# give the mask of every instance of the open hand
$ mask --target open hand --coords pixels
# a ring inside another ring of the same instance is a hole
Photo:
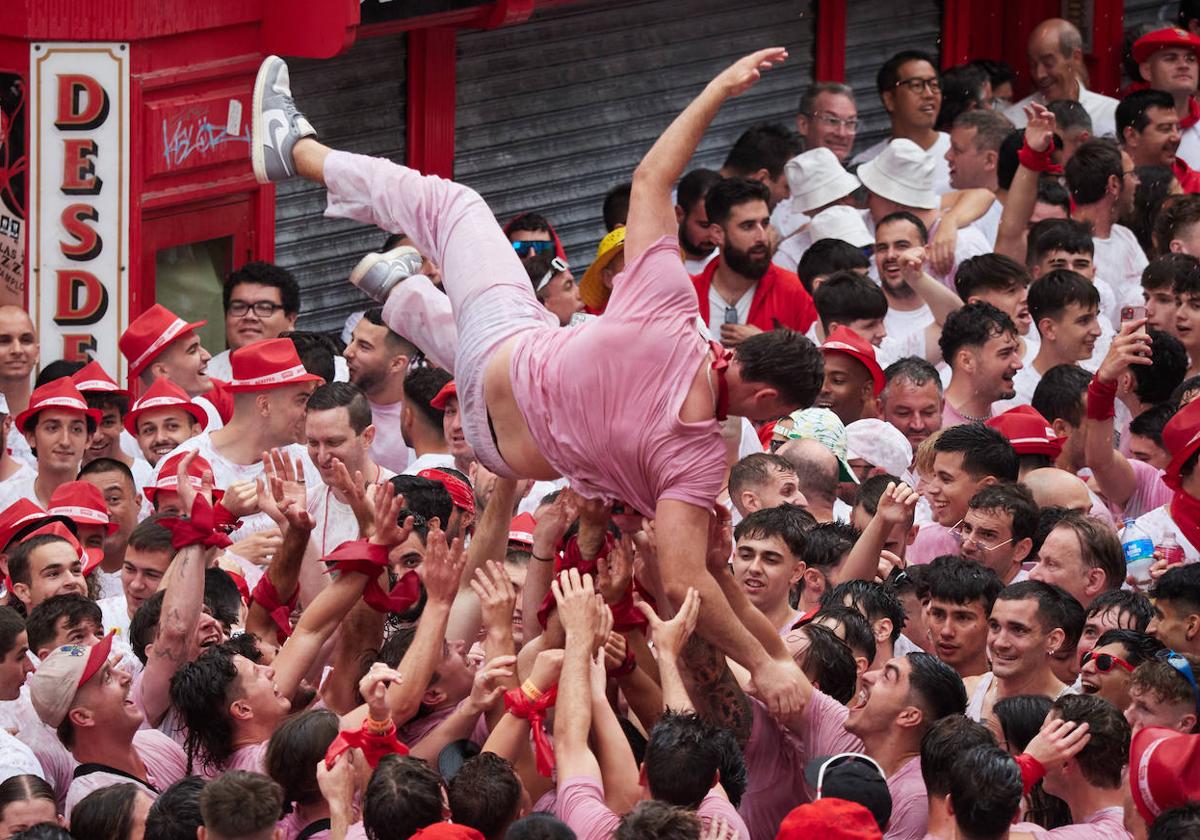
[[[577,568],[571,568],[564,571],[550,583],[557,605],[557,612],[569,642],[574,638],[590,645],[600,621],[600,610],[591,575],[585,574],[581,576]]]
[[[651,638],[659,655],[678,659],[683,647],[694,631],[700,611],[701,597],[696,589],[689,587],[684,600],[675,616],[668,621],[663,621],[649,605],[640,599],[635,602],[637,607],[648,620],[651,632]]]
[[[481,605],[483,624],[490,630],[511,630],[516,600],[516,591],[504,567],[494,561],[488,560],[485,568],[476,568],[474,579],[469,582],[470,587],[479,599]]]
[[[1097,376],[1100,381],[1107,383],[1113,383],[1133,365],[1152,365],[1151,350],[1152,340],[1145,330],[1147,318],[1140,318],[1123,323],[1120,329],[1111,341],[1108,352],[1097,370]]]
[[[1034,151],[1043,152],[1050,148],[1056,129],[1056,119],[1053,113],[1043,105],[1033,102],[1025,106],[1024,110],[1027,122],[1024,134],[1026,144]]]
[[[1079,753],[1090,742],[1089,724],[1085,722],[1068,721],[1061,718],[1054,718],[1046,720],[1041,729],[1027,745],[1024,752],[1036,759],[1047,768],[1063,762]]]
[[[448,545],[444,533],[438,526],[435,519],[435,524],[430,527],[426,541],[426,552],[423,564],[424,573],[423,580],[430,602],[453,603],[458,591],[466,560],[461,538],[456,538]]]
[[[743,93],[755,84],[761,77],[762,72],[785,60],[789,56],[785,47],[773,47],[757,51],[740,59],[720,73],[711,83],[725,97],[735,97]]]

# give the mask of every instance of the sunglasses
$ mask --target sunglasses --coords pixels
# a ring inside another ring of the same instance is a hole
[[[1192,691],[1197,709],[1200,709],[1200,686],[1197,682],[1193,669],[1187,659],[1175,651],[1165,650],[1157,652],[1156,658],[1167,663],[1187,681]]]
[[[1121,658],[1108,654],[1096,654],[1092,651],[1089,651],[1081,657],[1080,663],[1081,667],[1094,660],[1096,669],[1099,673],[1108,673],[1115,667],[1119,667],[1128,672],[1134,672],[1134,666]]]
[[[553,251],[555,247],[553,241],[538,241],[519,240],[511,242],[511,244],[518,256],[523,259],[527,257],[531,254],[541,255]]]
[[[535,293],[540,291],[558,274],[568,271],[569,267],[565,260],[559,257],[554,257],[551,263],[551,267],[541,278],[535,289]]]
[[[886,779],[886,775],[880,765],[868,756],[860,753],[847,752],[831,756],[821,764],[818,773],[815,799],[822,799],[823,785],[826,772],[841,765],[853,762],[861,763],[872,768],[879,773],[881,779]]]

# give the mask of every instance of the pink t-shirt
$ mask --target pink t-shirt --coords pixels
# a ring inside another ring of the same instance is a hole
[[[186,775],[186,756],[182,748],[170,738],[157,730],[146,729],[137,731],[133,737],[133,746],[146,767],[145,783],[126,774],[99,769],[74,778],[68,790],[64,814],[69,817],[71,809],[81,800],[95,790],[115,784],[128,783],[137,783],[151,799],[156,799],[161,792]]]
[[[920,526],[917,536],[905,553],[905,557],[908,564],[915,565],[927,564],[937,557],[946,554],[957,555],[961,554],[961,546],[954,537],[950,529],[937,523],[928,523]]]
[[[555,815],[576,833],[577,840],[609,840],[613,835],[621,819],[605,804],[603,787],[599,779],[588,776],[577,776],[558,783],[558,796],[555,805]],[[751,835],[738,813],[725,798],[711,791],[701,802],[696,812],[705,828],[713,818],[722,817],[737,833],[740,840],[750,840]]]
[[[241,770],[265,774],[265,755],[268,745],[268,741],[264,741],[236,749],[223,764],[217,766],[209,765],[197,765],[194,769],[194,773],[208,779],[214,779],[229,770]]]
[[[1136,483],[1134,490],[1124,507],[1123,516],[1137,518],[1145,513],[1170,502],[1174,493],[1163,481],[1164,472],[1143,461],[1129,458],[1129,463],[1133,470]]]
[[[758,699],[751,698],[752,726],[749,738],[742,750],[747,771],[747,785],[737,810],[748,826],[753,838],[773,838],[782,820],[795,806],[811,800],[803,784],[805,767],[803,749],[795,737],[770,716],[765,706]]]
[[[677,238],[663,237],[619,274],[604,316],[564,329],[530,331],[514,348],[511,369],[513,392],[541,453],[584,497],[623,501],[651,517],[659,500],[671,499],[709,508],[722,488],[726,471],[724,446],[716,419],[684,424],[678,417],[681,406],[710,349],[699,331],[695,290],[679,258]]]
[[[1133,836],[1124,826],[1124,809],[1119,805],[1099,810],[1087,816],[1077,823],[1050,830],[1033,823],[1018,823],[1013,825],[1012,831],[1029,831],[1038,840],[1130,840]]]
[[[277,823],[277,827],[281,832],[281,840],[295,840],[308,825],[308,821],[302,822],[294,810]],[[365,840],[366,834],[362,822],[357,822],[350,825],[346,834],[346,840]],[[328,840],[330,833],[330,829],[322,829],[309,835],[310,840]]]
[[[962,415],[952,406],[948,400],[944,400],[941,429],[945,429],[953,426],[965,424],[972,422]]]

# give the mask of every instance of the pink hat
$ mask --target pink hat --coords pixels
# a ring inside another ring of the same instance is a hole
[[[136,438],[138,418],[145,412],[163,409],[179,409],[191,415],[195,422],[199,424],[202,430],[208,425],[208,415],[202,408],[191,401],[186,393],[178,386],[165,377],[160,377],[154,381],[146,391],[134,404],[123,419],[124,428]]]
[[[836,352],[844,353],[854,358],[865,366],[872,376],[875,397],[881,392],[885,383],[884,373],[876,359],[874,348],[865,340],[852,330],[844,326],[840,326],[831,333],[820,347],[821,353]]]
[[[80,392],[86,394],[92,392],[112,393],[118,395],[128,397],[130,394],[128,390],[120,388],[97,361],[92,361],[70,377]]]
[[[259,391],[308,382],[324,383],[323,378],[307,372],[296,351],[294,343],[288,337],[257,341],[233,351],[230,356],[232,375],[229,390],[235,393]]]
[[[178,468],[181,461],[189,454],[190,450],[175,452],[162,462],[158,469],[153,484],[144,486],[143,494],[149,503],[154,505],[158,491],[178,492]],[[190,486],[199,492],[202,486],[202,478],[205,471],[212,471],[211,463],[198,453],[189,466],[188,475]],[[214,503],[223,497],[224,491],[213,486],[213,499]]]
[[[31,396],[28,408],[16,417],[15,424],[19,431],[26,432],[28,422],[41,411],[47,409],[56,409],[78,413],[90,419],[98,425],[103,415],[99,410],[89,408],[83,396],[69,377],[62,377],[36,388]]]
[[[435,410],[444,411],[446,404],[452,398],[457,399],[456,383],[452,380],[443,386],[430,402],[430,406]]]
[[[100,525],[106,527],[109,535],[115,533],[119,526],[110,518],[103,495],[96,486],[86,481],[76,481],[61,484],[51,496],[48,514],[68,517],[78,526]]]
[[[28,680],[31,701],[40,719],[48,726],[57,727],[65,719],[80,688],[100,671],[110,656],[115,630],[111,632],[93,646],[67,645],[58,648],[45,658]]]
[[[145,368],[175,340],[182,335],[205,325],[208,321],[186,322],[160,304],[155,304],[132,321],[118,340],[119,349],[129,363],[129,377],[133,379],[140,375]]]

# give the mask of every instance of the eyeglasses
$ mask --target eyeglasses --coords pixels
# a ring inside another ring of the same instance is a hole
[[[968,542],[974,543],[977,547],[986,552],[993,551],[1013,541],[1012,537],[1001,542],[992,544],[986,543],[974,536],[973,532],[970,534],[965,533],[963,527],[965,520],[959,520],[950,530],[953,537],[962,545]]]
[[[1121,668],[1130,673],[1134,672],[1134,666],[1121,658],[1108,654],[1095,654],[1094,651],[1089,651],[1081,657],[1080,664],[1081,668],[1094,659],[1096,670],[1101,673],[1109,673],[1115,666]]]
[[[846,119],[842,119],[832,114],[826,113],[813,113],[810,116],[821,124],[829,128],[836,129],[840,127],[850,131],[856,131],[859,125],[858,117]]]
[[[532,254],[541,255],[553,251],[555,246],[553,241],[540,241],[518,240],[511,243],[518,256],[523,259]]]
[[[938,94],[941,90],[940,81],[935,77],[929,78],[913,78],[896,81],[895,87],[905,87],[911,92],[918,95],[927,90],[932,94]]]
[[[860,753],[848,752],[834,755],[825,760],[818,769],[815,799],[820,799],[822,795],[824,779],[827,772],[839,766],[853,762],[861,763],[872,768],[879,773],[881,779],[886,780],[886,775],[880,765],[870,757]]]
[[[1179,673],[1188,683],[1192,691],[1197,709],[1200,710],[1200,689],[1190,663],[1183,655],[1171,650],[1162,650],[1155,655],[1158,660],[1164,661]]]
[[[244,317],[252,309],[256,317],[265,318],[272,316],[275,312],[284,308],[281,304],[268,301],[260,301],[250,302],[239,300],[233,300],[228,304],[227,313],[236,318]]]
[[[535,293],[541,291],[550,281],[555,275],[568,271],[569,267],[566,261],[559,257],[556,257],[551,260],[550,269],[542,277],[535,288]]]

